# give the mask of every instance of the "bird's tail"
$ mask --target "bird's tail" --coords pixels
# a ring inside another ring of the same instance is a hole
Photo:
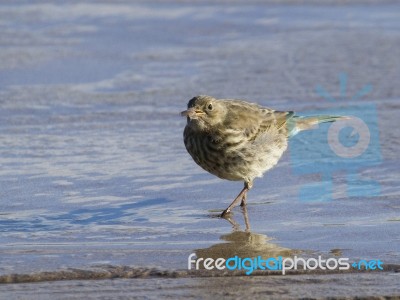
[[[290,130],[289,131],[289,137],[291,137],[295,135],[301,131],[307,130],[315,128],[315,126],[321,123],[332,122],[334,122],[340,120],[347,120],[351,118],[344,116],[320,115],[316,115],[318,116],[309,116],[305,117],[299,116],[293,116],[293,117],[289,125]]]

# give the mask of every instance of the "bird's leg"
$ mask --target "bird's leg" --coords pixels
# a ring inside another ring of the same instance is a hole
[[[225,217],[231,210],[232,208],[236,206],[238,202],[242,200],[245,194],[247,193],[248,189],[245,187],[244,187],[239,194],[227,208],[222,212],[221,217]]]
[[[246,206],[247,202],[247,194],[248,193],[244,194],[240,205],[242,207]]]
[[[245,182],[244,187],[239,194],[228,207],[229,208],[225,209],[221,215],[221,217],[223,217],[231,211],[231,209],[235,207],[239,201],[243,201],[241,202],[241,206],[246,205],[246,196],[248,191],[252,186],[252,182]]]
[[[246,186],[244,187],[248,189],[247,190],[245,194],[243,195],[242,200],[240,206],[242,207],[246,206],[247,202],[247,191],[251,189],[253,185],[253,183],[251,182],[245,182],[244,186]]]
[[[240,206],[243,207],[247,204],[247,192],[246,192],[243,196]],[[245,189],[247,186],[247,191],[250,190],[252,188],[253,184],[252,182],[245,182]]]

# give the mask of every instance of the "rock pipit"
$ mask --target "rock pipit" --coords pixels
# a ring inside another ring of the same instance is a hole
[[[313,116],[307,117],[295,116],[293,111],[277,111],[241,100],[219,99],[204,95],[193,97],[188,103],[188,109],[180,114],[187,117],[187,124],[184,130],[184,143],[187,150],[197,164],[205,170],[220,178],[235,181],[244,180],[244,187],[236,198],[223,212],[221,216],[223,217],[241,201],[241,206],[245,206],[247,193],[253,185],[253,180],[257,177],[262,177],[263,173],[275,166],[288,146],[288,139],[300,131],[309,129],[320,123],[334,121],[348,118],[340,116]]]

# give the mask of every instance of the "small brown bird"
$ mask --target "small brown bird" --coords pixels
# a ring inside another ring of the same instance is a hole
[[[241,201],[241,206],[246,205],[247,192],[253,187],[253,180],[257,177],[262,177],[263,173],[275,166],[288,146],[288,138],[303,130],[307,130],[320,123],[334,121],[348,118],[339,116],[315,116],[305,117],[295,116],[293,111],[277,111],[241,100],[219,99],[204,95],[193,97],[188,103],[188,109],[180,113],[187,118],[187,124],[183,133],[185,147],[196,163],[205,170],[220,178],[235,181],[244,180],[244,187],[235,199],[223,212],[221,216],[223,217],[227,214]]]

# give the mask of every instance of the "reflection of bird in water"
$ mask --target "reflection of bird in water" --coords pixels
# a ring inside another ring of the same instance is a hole
[[[227,219],[233,226],[233,232],[221,236],[222,243],[216,244],[208,248],[195,250],[197,258],[203,257],[204,258],[211,258],[215,259],[220,258],[225,258],[225,259],[236,256],[244,258],[245,257],[254,257],[261,256],[263,259],[271,257],[279,257],[277,256],[287,257],[300,251],[282,247],[274,243],[271,243],[272,238],[265,235],[250,232],[250,227],[248,219],[247,209],[244,206],[243,211],[246,227],[245,231],[240,230],[240,227],[236,221],[231,218]]]

